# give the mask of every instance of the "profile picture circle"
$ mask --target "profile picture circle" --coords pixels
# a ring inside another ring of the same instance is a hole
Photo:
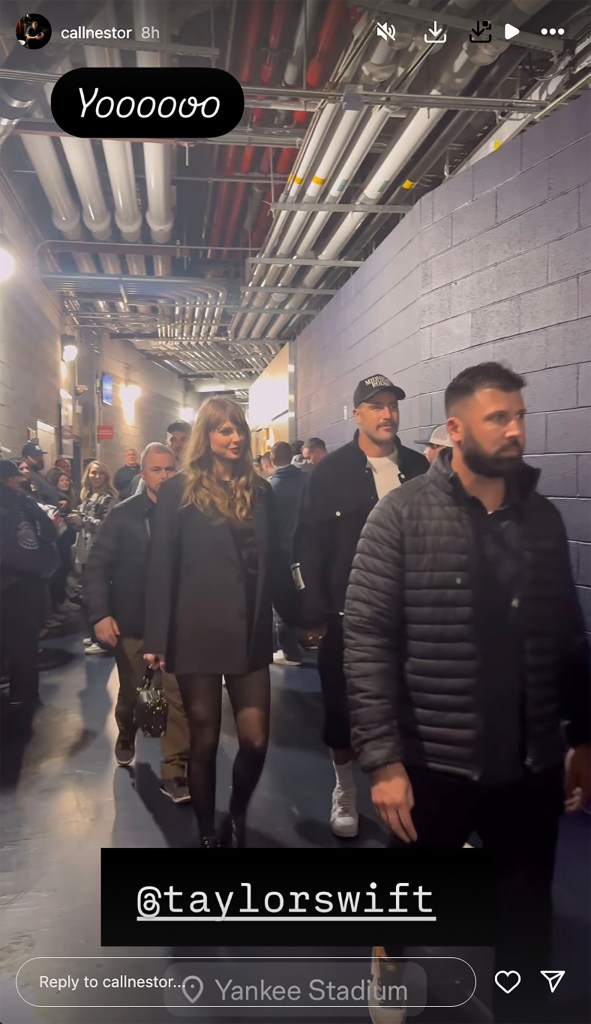
[[[50,40],[52,33],[52,29],[48,20],[42,15],[34,13],[29,13],[21,17],[16,25],[16,37],[20,45],[29,49],[39,49],[45,46]]]

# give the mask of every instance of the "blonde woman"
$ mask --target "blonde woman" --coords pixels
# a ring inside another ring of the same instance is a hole
[[[83,474],[81,486],[81,503],[78,509],[78,520],[76,524],[78,532],[75,548],[75,559],[81,570],[82,576],[83,592],[85,568],[91,548],[99,532],[106,517],[116,502],[116,493],[111,484],[110,473],[107,466],[99,460],[93,460],[87,466]],[[86,655],[104,654],[105,650],[96,640],[94,634],[83,641]]]
[[[272,605],[291,605],[290,578],[282,574],[273,494],[269,485],[254,474],[250,433],[242,408],[230,400],[214,397],[201,408],[188,443],[180,473],[162,486],[156,511],[149,569],[144,646],[148,663],[163,665],[178,678],[191,733],[189,785],[203,848],[220,846],[215,830],[216,760],[221,724],[222,680],[224,676],[235,719],[239,748],[234,764],[229,814],[223,828],[222,843],[237,848],[245,845],[247,808],[262,771],[268,746],[270,707],[270,664],[273,660]]]

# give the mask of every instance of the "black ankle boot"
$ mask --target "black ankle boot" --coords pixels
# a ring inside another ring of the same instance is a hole
[[[225,820],[222,835],[222,842],[224,847],[236,849],[246,847],[246,826],[244,818],[239,818],[229,814]]]
[[[211,835],[205,836],[201,839],[201,848],[220,848],[220,843],[215,834]]]

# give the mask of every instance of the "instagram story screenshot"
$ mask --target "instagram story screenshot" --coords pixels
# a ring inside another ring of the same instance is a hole
[[[591,1013],[591,11],[588,0],[44,0],[3,0],[0,13],[0,1016],[1,1024],[242,1024],[588,1024]]]

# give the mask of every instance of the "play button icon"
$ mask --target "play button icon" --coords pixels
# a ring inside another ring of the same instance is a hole
[[[513,38],[519,34],[520,30],[514,26],[508,23],[505,23],[505,39],[508,40]]]

